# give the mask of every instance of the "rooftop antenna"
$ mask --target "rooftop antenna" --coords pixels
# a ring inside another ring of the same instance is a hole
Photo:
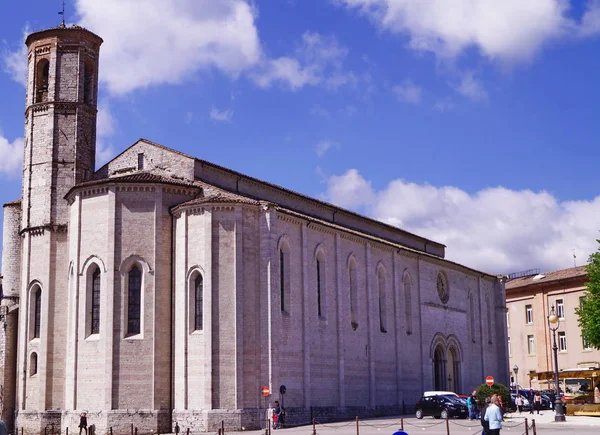
[[[62,19],[60,27],[64,28],[65,26],[66,28],[65,21],[65,0],[62,0],[62,11],[58,12],[59,15],[62,15]]]
[[[576,267],[576,258],[575,249],[572,249],[572,251],[574,267]]]

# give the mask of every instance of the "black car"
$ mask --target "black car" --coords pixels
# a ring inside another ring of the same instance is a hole
[[[416,416],[419,420],[425,416],[432,416],[435,418],[442,418],[444,419],[453,417],[466,418],[468,417],[468,409],[464,401],[457,396],[439,395],[435,395],[431,396],[424,396],[416,402]]]

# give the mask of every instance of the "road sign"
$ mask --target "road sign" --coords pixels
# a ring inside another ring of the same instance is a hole
[[[285,385],[281,385],[279,390],[282,395],[286,393],[286,389]]]
[[[270,390],[268,386],[263,386],[261,390],[261,392],[262,396],[266,397],[270,395]]]
[[[486,384],[491,387],[494,383],[494,378],[491,376],[487,376],[486,379]]]

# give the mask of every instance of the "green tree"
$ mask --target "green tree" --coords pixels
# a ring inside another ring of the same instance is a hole
[[[486,384],[482,384],[477,388],[476,393],[476,398],[477,402],[480,407],[485,403],[486,398],[490,397],[494,394],[499,394],[502,398],[502,403],[506,411],[511,407],[511,402],[512,404],[510,393],[508,389],[504,384],[494,383],[491,387]]]
[[[586,268],[588,282],[586,282],[587,289],[585,293],[585,297],[581,299],[580,307],[575,310],[578,316],[578,320],[581,331],[583,337],[593,348],[600,349],[600,246],[597,251],[589,256],[589,263]],[[600,240],[596,241],[600,244]]]

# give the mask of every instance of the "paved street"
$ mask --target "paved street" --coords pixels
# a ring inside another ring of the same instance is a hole
[[[577,435],[596,434],[600,433],[600,417],[581,417],[567,416],[567,423],[554,423],[554,413],[550,411],[543,411],[540,415],[525,413],[521,415],[507,414],[501,433],[506,434],[518,435],[525,434],[525,418],[529,426],[529,434],[533,434],[532,425],[532,417],[535,421],[536,433],[545,435],[564,434]],[[426,435],[447,435],[446,421],[430,418],[425,418],[421,420],[408,416],[403,419],[405,432],[409,435],[421,434]],[[358,431],[360,435],[391,435],[400,429],[401,419],[397,418],[366,419],[360,421]],[[355,421],[316,425],[316,431],[318,435],[357,435],[357,430]],[[450,434],[461,435],[467,434],[476,435],[481,432],[481,427],[478,421],[473,421],[457,419],[451,419],[448,423]],[[272,431],[272,435],[312,435],[312,426],[301,426]],[[246,431],[254,435],[264,434],[264,431]]]

